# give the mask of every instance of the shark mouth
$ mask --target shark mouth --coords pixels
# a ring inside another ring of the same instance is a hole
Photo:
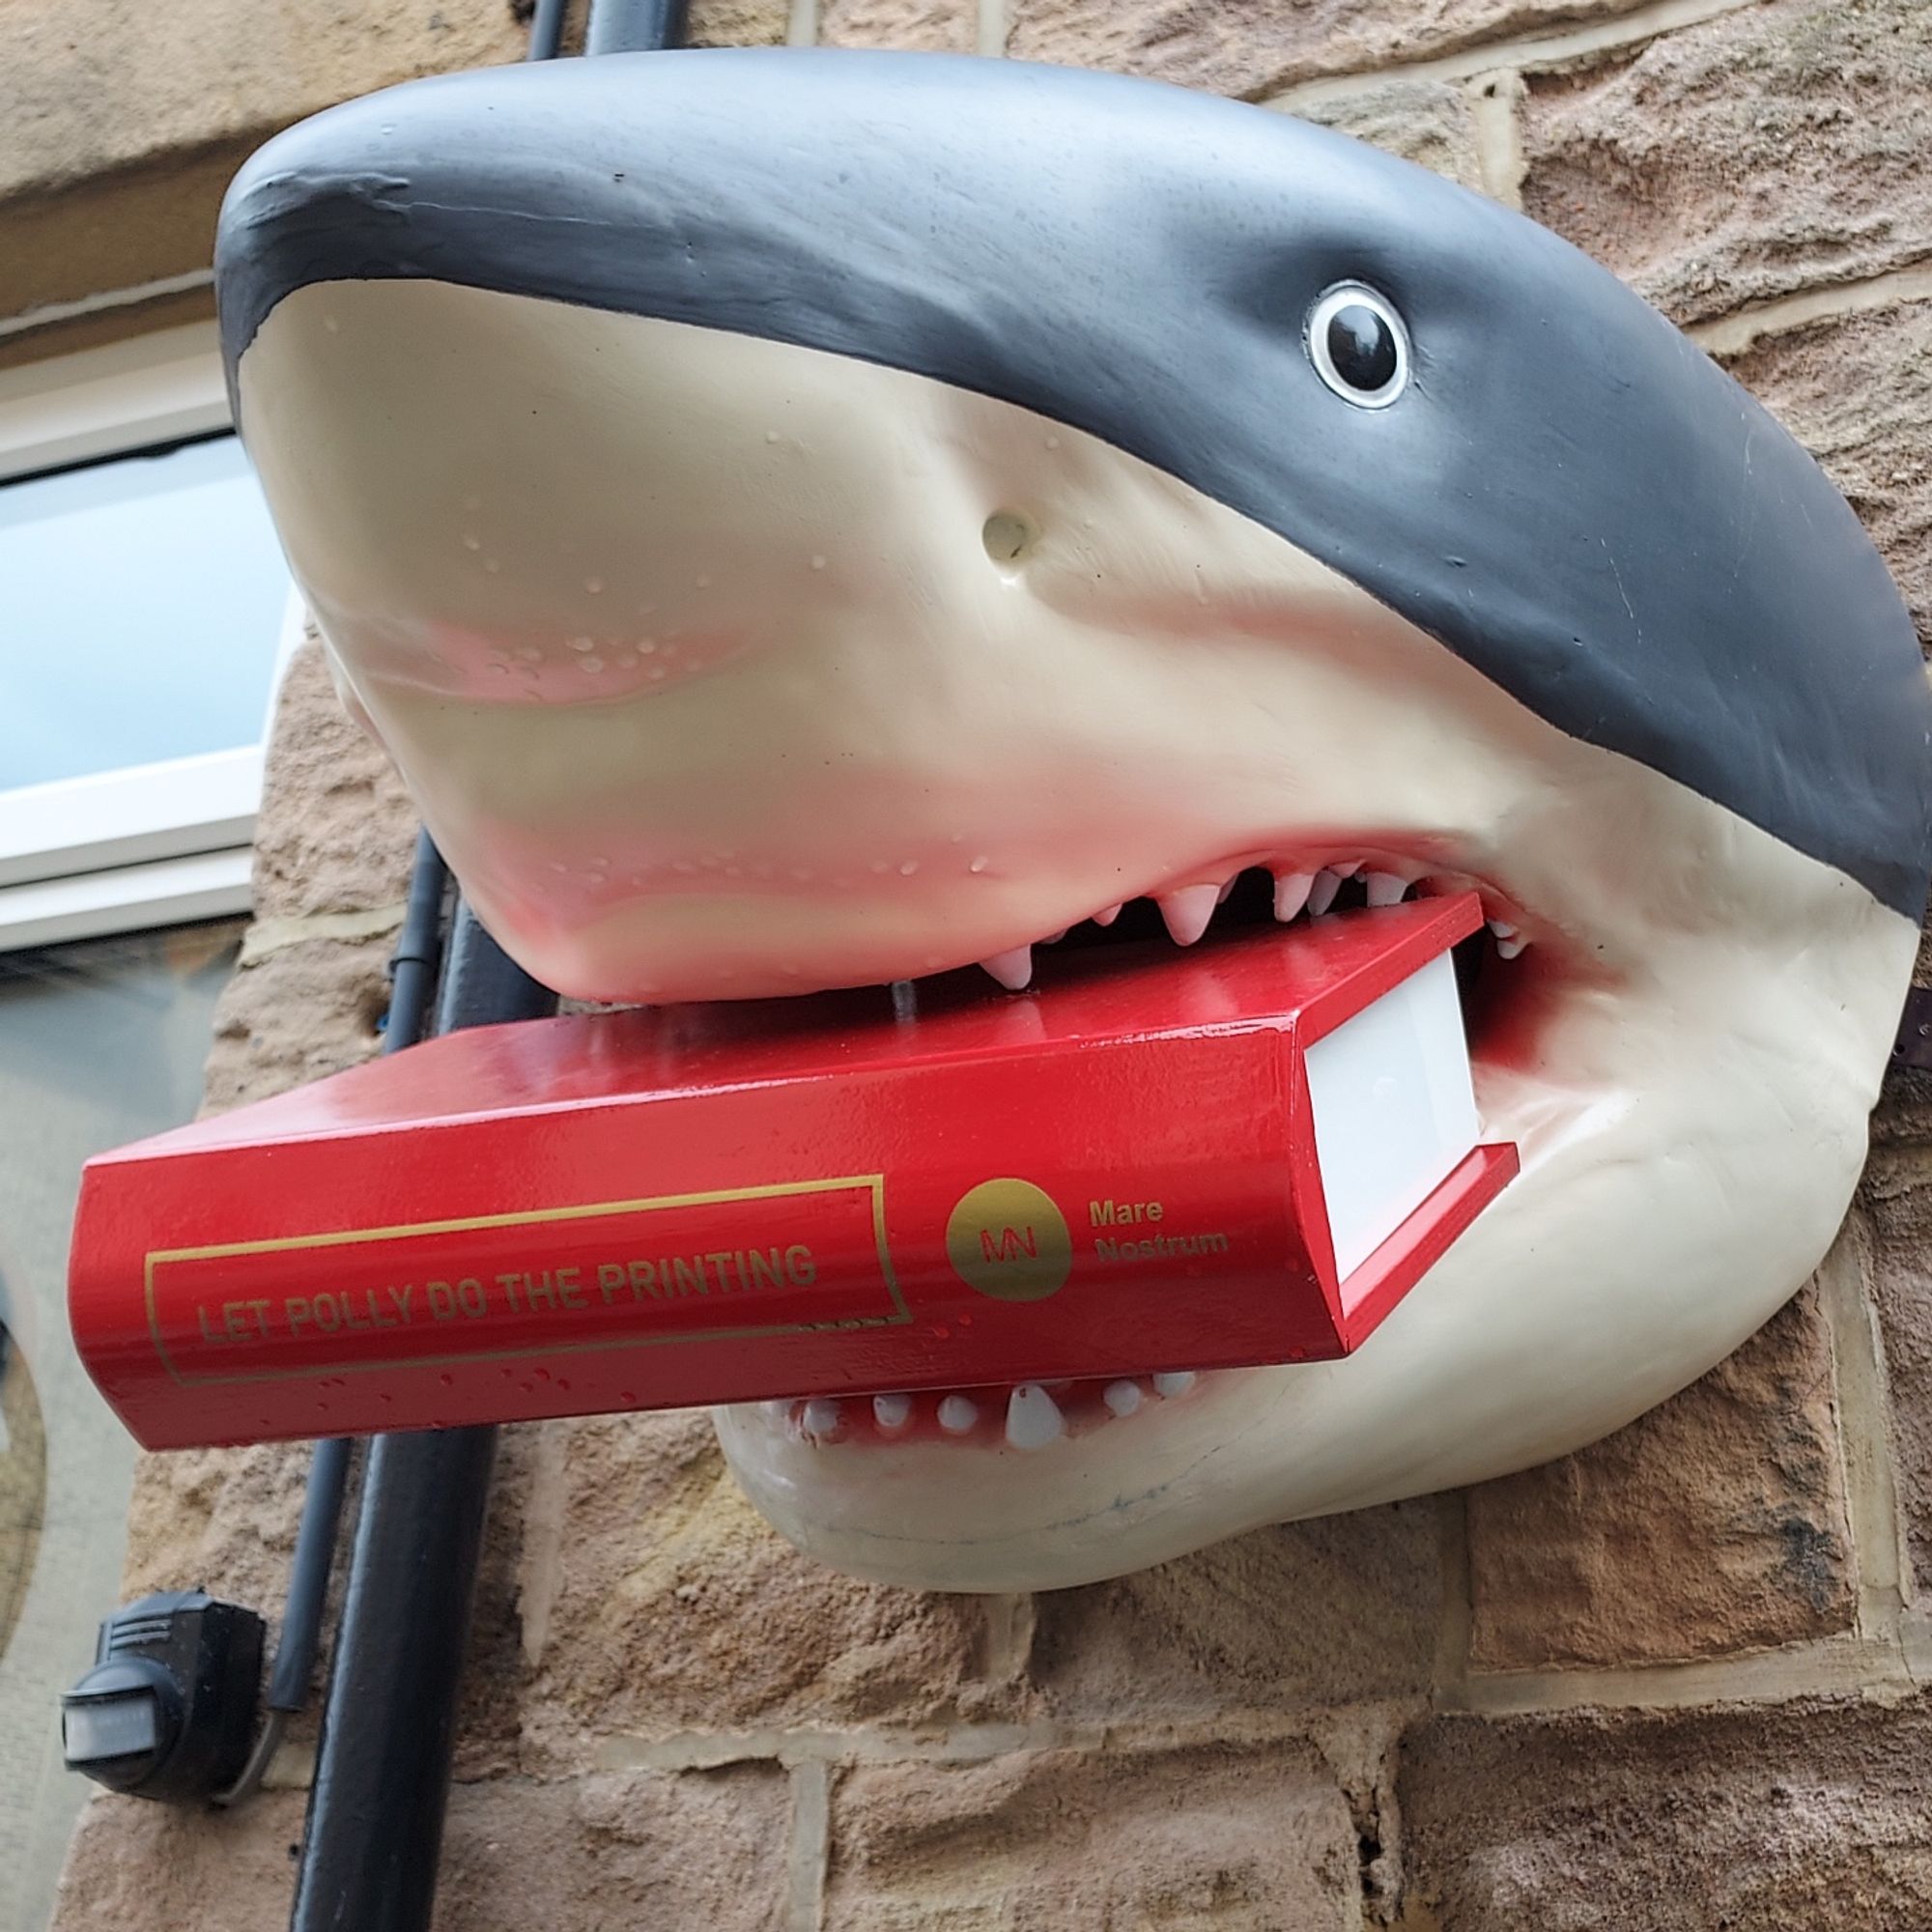
[[[1509,908],[1498,894],[1445,868],[1420,872],[1412,860],[1300,857],[1219,871],[1219,875],[1099,909],[1088,920],[977,963],[1007,993],[1022,993],[1034,981],[1036,947],[1085,956],[1159,945],[1192,947],[1206,938],[1276,926],[1315,926],[1354,911],[1477,890],[1483,896],[1487,930],[1455,948],[1456,980],[1466,1039],[1505,992],[1502,963],[1518,958],[1531,943],[1502,913]],[[878,1448],[917,1444],[1038,1452],[1159,1409],[1246,1372],[1160,1369],[1134,1376],[959,1385],[879,1392],[802,1395],[761,1403],[758,1413],[794,1442],[816,1447]],[[919,985],[902,980],[889,987],[896,1012],[907,1016],[918,1009]],[[1190,1244],[1183,1239],[1175,1248],[1183,1262]]]
[[[1306,860],[1280,862],[1264,869],[1274,921],[1287,924],[1304,914],[1323,918],[1344,902],[1344,888],[1360,881],[1355,902],[1375,908],[1399,904],[1415,890],[1423,896],[1463,888],[1434,874],[1416,880],[1396,869],[1379,869],[1359,859],[1330,859],[1318,865]],[[1226,904],[1242,882],[1241,873],[1168,889],[1151,899],[1132,902],[1137,915],[1151,905],[1175,945],[1189,947],[1204,936],[1218,908]],[[1065,929],[978,962],[1001,985],[1010,991],[1021,991],[1033,978],[1033,945],[1055,945],[1070,937]],[[1498,915],[1488,921],[1502,958],[1515,957],[1526,944],[1517,927]],[[1094,928],[1111,929],[1128,908],[1117,902],[1091,915]],[[1144,916],[1123,928],[1127,935],[1148,923]]]

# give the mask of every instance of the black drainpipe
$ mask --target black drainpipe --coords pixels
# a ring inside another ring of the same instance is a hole
[[[497,1431],[487,1427],[378,1435],[370,1447],[290,1921],[291,1932],[427,1932],[432,1917],[453,1751],[456,1710],[494,1463]],[[445,961],[436,1031],[536,1017],[554,1011],[556,997],[511,963],[459,900]],[[684,7],[675,0],[591,0],[587,51],[664,49],[681,40]],[[561,34],[562,0],[539,0],[532,21],[531,58],[554,56]]]
[[[583,51],[588,55],[662,49],[677,45],[684,37],[686,0],[592,0]]]
[[[454,1740],[455,1715],[495,1457],[496,1429],[486,1427],[379,1435],[370,1443],[291,1918],[291,1932],[425,1932],[431,1921]],[[459,902],[445,962],[437,1031],[541,1016],[554,1010],[556,997],[515,966]]]

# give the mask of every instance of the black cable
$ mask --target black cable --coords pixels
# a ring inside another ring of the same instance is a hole
[[[347,1437],[318,1440],[313,1453],[273,1662],[269,1676],[264,1727],[240,1776],[213,1801],[225,1808],[241,1804],[258,1788],[277,1748],[288,1719],[304,1708],[308,1700],[348,1479],[352,1446]],[[418,832],[403,923],[389,964],[391,997],[381,1051],[385,1056],[416,1043],[424,1036],[441,952],[442,907],[448,881],[447,869],[428,832]]]
[[[403,925],[389,962],[391,999],[381,1051],[386,1055],[415,1044],[424,1035],[441,952],[442,905],[448,883],[447,869],[429,833],[420,831],[417,839]]]
[[[306,1704],[320,1637],[322,1616],[349,1470],[351,1444],[348,1438],[328,1438],[316,1443],[291,1571],[287,1604],[265,1702],[271,1713],[295,1714]]]

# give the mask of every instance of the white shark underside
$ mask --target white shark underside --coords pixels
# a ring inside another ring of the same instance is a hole
[[[1217,882],[1253,864],[1294,874],[1345,857],[1406,878],[1468,885],[1528,943],[1474,1047],[1485,1135],[1520,1143],[1524,1170],[1354,1359],[1230,1374],[1032,1455],[972,1442],[816,1441],[759,1406],[720,1411],[720,1436],[747,1491],[786,1536],[842,1569],[917,1585],[998,1590],[1071,1584],[1154,1563],[1250,1526],[1462,1484],[1560,1455],[1624,1423],[1711,1367],[1804,1283],[1850,1197],[1917,931],[1853,878],[1646,764],[1560,730],[1378,598],[1263,525],[1091,433],[925,375],[756,336],[421,279],[312,283],[275,302],[239,362],[242,419],[291,557],[346,688],[397,761],[480,914],[527,967],[568,993],[651,1000],[783,992],[913,977],[1009,952],[1130,897]]]

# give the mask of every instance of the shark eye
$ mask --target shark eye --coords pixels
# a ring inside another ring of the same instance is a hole
[[[1378,293],[1360,283],[1342,283],[1322,292],[1309,311],[1305,340],[1310,358],[1325,384],[1345,401],[1361,408],[1381,409],[1394,402],[1406,385],[1411,353],[1406,328],[1393,305]]]

